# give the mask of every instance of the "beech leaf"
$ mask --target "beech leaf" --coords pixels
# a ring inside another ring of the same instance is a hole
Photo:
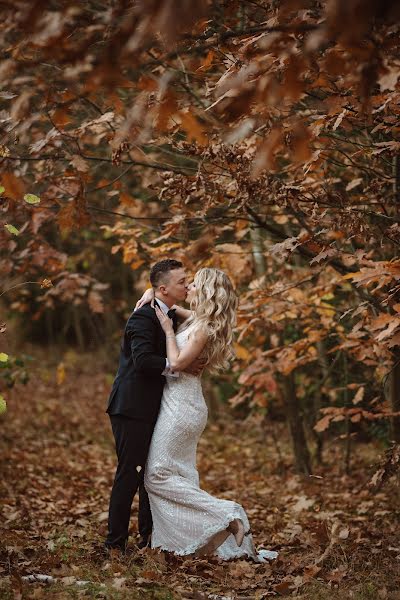
[[[18,236],[20,232],[19,231],[16,227],[10,224],[7,224],[4,226],[7,231],[12,234]]]
[[[24,195],[24,200],[29,204],[36,204],[40,203],[40,199],[37,195],[28,193]]]
[[[362,401],[363,397],[364,397],[365,389],[364,387],[360,387],[357,391],[353,399],[353,404],[357,404]]]

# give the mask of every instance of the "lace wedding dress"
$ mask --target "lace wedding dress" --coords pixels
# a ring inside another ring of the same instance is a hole
[[[242,519],[246,533],[242,545],[238,546],[232,533],[217,549],[214,554],[223,559],[230,559],[240,557],[250,557],[258,562],[264,562],[268,558],[275,558],[278,553],[265,550],[256,551],[252,540],[248,518],[241,505],[233,501],[216,498],[199,488],[199,476],[196,466],[196,452],[198,442],[207,422],[207,408],[202,392],[200,378],[181,372],[178,378],[167,377],[158,418],[154,431],[145,470],[144,483],[149,496],[153,525],[151,547],[170,551],[180,555],[189,555],[203,547],[216,534],[224,530],[235,519]],[[187,342],[191,326],[176,335],[177,344],[180,350]]]

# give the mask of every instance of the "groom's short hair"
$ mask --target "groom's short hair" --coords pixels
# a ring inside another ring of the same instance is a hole
[[[158,287],[162,283],[166,281],[166,277],[170,271],[181,268],[183,267],[183,263],[179,261],[172,259],[165,259],[158,262],[151,268],[150,275],[150,281],[153,287]]]

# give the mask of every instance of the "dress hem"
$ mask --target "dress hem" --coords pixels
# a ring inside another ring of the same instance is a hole
[[[189,545],[185,548],[181,550],[174,550],[166,547],[160,546],[152,546],[152,547],[167,551],[172,552],[180,556],[184,556],[189,555],[195,553],[199,549],[205,546],[212,538],[215,535],[221,531],[225,530],[232,521],[236,519],[243,519],[239,507],[236,511],[231,513],[223,522],[206,530],[205,534],[202,536],[198,542]],[[214,552],[214,555],[218,549],[224,542],[219,546],[218,546]]]
[[[202,537],[197,543],[187,546],[181,550],[172,549],[162,545],[151,546],[152,548],[173,553],[178,556],[188,556],[194,554],[199,549],[203,547],[211,540],[213,536],[227,528],[230,523],[237,518],[242,520],[241,507],[238,505],[238,509],[227,516],[223,523],[208,529]],[[254,560],[256,562],[264,562],[277,558],[278,553],[276,552],[263,549],[258,552],[256,550],[252,553],[245,550],[237,555],[227,556],[218,556],[218,550],[226,541],[226,540],[215,549],[212,555],[222,559],[223,560],[233,560],[239,558],[247,557]],[[250,528],[245,532],[245,536],[250,535]],[[239,552],[241,547],[237,546]]]

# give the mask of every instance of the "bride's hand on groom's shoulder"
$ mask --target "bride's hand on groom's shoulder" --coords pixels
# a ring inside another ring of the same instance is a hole
[[[144,292],[142,296],[138,301],[135,306],[134,311],[138,310],[140,308],[144,305],[150,302],[153,309],[154,307],[154,303],[155,297],[153,288],[149,288]]]
[[[154,307],[156,314],[156,315],[159,320],[160,324],[166,335],[170,335],[174,336],[173,323],[171,319],[157,306]]]

